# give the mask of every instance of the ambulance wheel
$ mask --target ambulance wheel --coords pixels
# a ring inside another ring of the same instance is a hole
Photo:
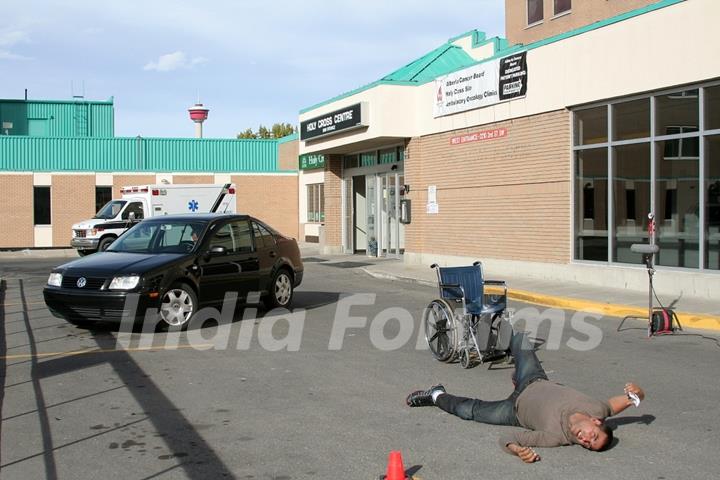
[[[115,239],[114,237],[105,237],[99,242],[98,247],[98,252],[102,252],[106,250],[113,243]]]

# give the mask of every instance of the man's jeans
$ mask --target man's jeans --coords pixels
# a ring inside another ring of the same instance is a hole
[[[514,391],[506,400],[490,401],[460,397],[449,394],[441,394],[436,401],[436,405],[445,411],[461,418],[489,424],[519,426],[515,411],[515,401],[522,391],[531,383],[539,379],[548,379],[534,351],[529,342],[525,333],[515,333],[511,341],[510,350],[515,362],[515,371],[513,375]]]

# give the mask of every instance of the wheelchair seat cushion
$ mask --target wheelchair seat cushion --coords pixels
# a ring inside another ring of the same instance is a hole
[[[488,313],[492,314],[502,312],[506,307],[505,302],[494,303],[488,305],[478,301],[472,302],[466,302],[467,313],[475,315],[488,314]]]

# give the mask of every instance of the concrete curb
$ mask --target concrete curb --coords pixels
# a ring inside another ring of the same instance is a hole
[[[515,300],[537,305],[593,313],[620,318],[628,316],[634,317],[647,318],[648,308],[616,304],[605,303],[589,300],[555,296],[509,288],[508,297]],[[708,330],[720,332],[720,316],[685,312],[676,312],[682,327],[688,328]],[[382,272],[373,271],[367,268],[361,268],[365,273],[376,278],[418,284],[437,288],[437,283],[425,280]]]
[[[0,259],[40,258],[80,258],[75,249],[71,248],[60,248],[58,249],[24,249],[18,250],[0,251]]]

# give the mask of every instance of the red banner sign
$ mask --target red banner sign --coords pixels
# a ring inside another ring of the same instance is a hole
[[[497,129],[487,130],[453,137],[449,140],[451,145],[458,145],[466,143],[502,138],[507,136],[507,129],[503,128],[499,128]]]

